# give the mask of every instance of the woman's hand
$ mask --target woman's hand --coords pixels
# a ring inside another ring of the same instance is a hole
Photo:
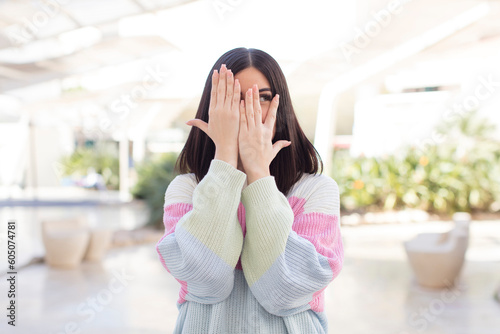
[[[214,158],[225,161],[237,168],[238,154],[239,111],[240,93],[241,88],[238,80],[234,80],[234,76],[230,69],[227,69],[225,65],[222,65],[219,73],[215,69],[212,76],[212,85],[209,112],[209,119],[208,124],[200,119],[189,120],[186,124],[198,127],[210,137],[216,146],[216,152]]]
[[[248,179],[248,184],[261,178],[270,175],[269,167],[271,162],[282,148],[289,146],[291,142],[285,140],[281,140],[272,145],[273,130],[276,119],[276,115],[279,103],[279,95],[275,96],[272,101],[263,125],[262,120],[262,113],[258,86],[254,84],[253,88],[248,90],[245,96],[245,101],[240,101],[240,127],[238,139],[239,153],[241,161]]]

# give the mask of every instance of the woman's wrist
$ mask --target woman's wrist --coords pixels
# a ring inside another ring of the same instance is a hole
[[[216,147],[216,152],[214,158],[215,159],[224,161],[230,164],[235,168],[237,168],[238,160],[237,147],[233,150],[229,149],[223,150],[218,150]]]
[[[247,183],[248,185],[260,179],[271,175],[269,171],[257,171],[255,172],[247,172]]]

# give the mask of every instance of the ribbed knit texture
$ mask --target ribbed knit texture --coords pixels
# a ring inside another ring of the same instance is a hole
[[[174,333],[301,333],[327,333],[327,321],[323,311],[324,303],[323,289],[340,273],[343,262],[343,249],[339,220],[339,198],[338,187],[334,180],[326,176],[305,174],[292,188],[286,198],[278,189],[273,176],[264,177],[247,186],[245,174],[224,161],[213,159],[206,177],[197,185],[194,174],[179,175],[169,185],[165,195],[164,216],[165,234],[158,242],[156,248],[163,266],[181,283],[178,304],[179,314]]]

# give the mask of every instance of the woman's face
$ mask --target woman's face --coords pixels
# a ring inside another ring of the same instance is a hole
[[[247,91],[252,88],[254,84],[257,84],[259,89],[260,103],[262,111],[262,123],[264,123],[273,97],[271,91],[270,83],[266,78],[260,71],[253,67],[249,67],[235,74],[234,78],[239,80],[241,87],[241,99],[244,100]],[[273,132],[273,138],[276,130],[276,125],[274,125]]]

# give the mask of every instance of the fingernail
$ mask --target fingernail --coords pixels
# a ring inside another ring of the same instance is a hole
[[[279,102],[279,94],[276,94],[276,97]]]
[[[223,64],[221,65],[221,69],[224,68],[226,68],[226,66],[227,65]]]

